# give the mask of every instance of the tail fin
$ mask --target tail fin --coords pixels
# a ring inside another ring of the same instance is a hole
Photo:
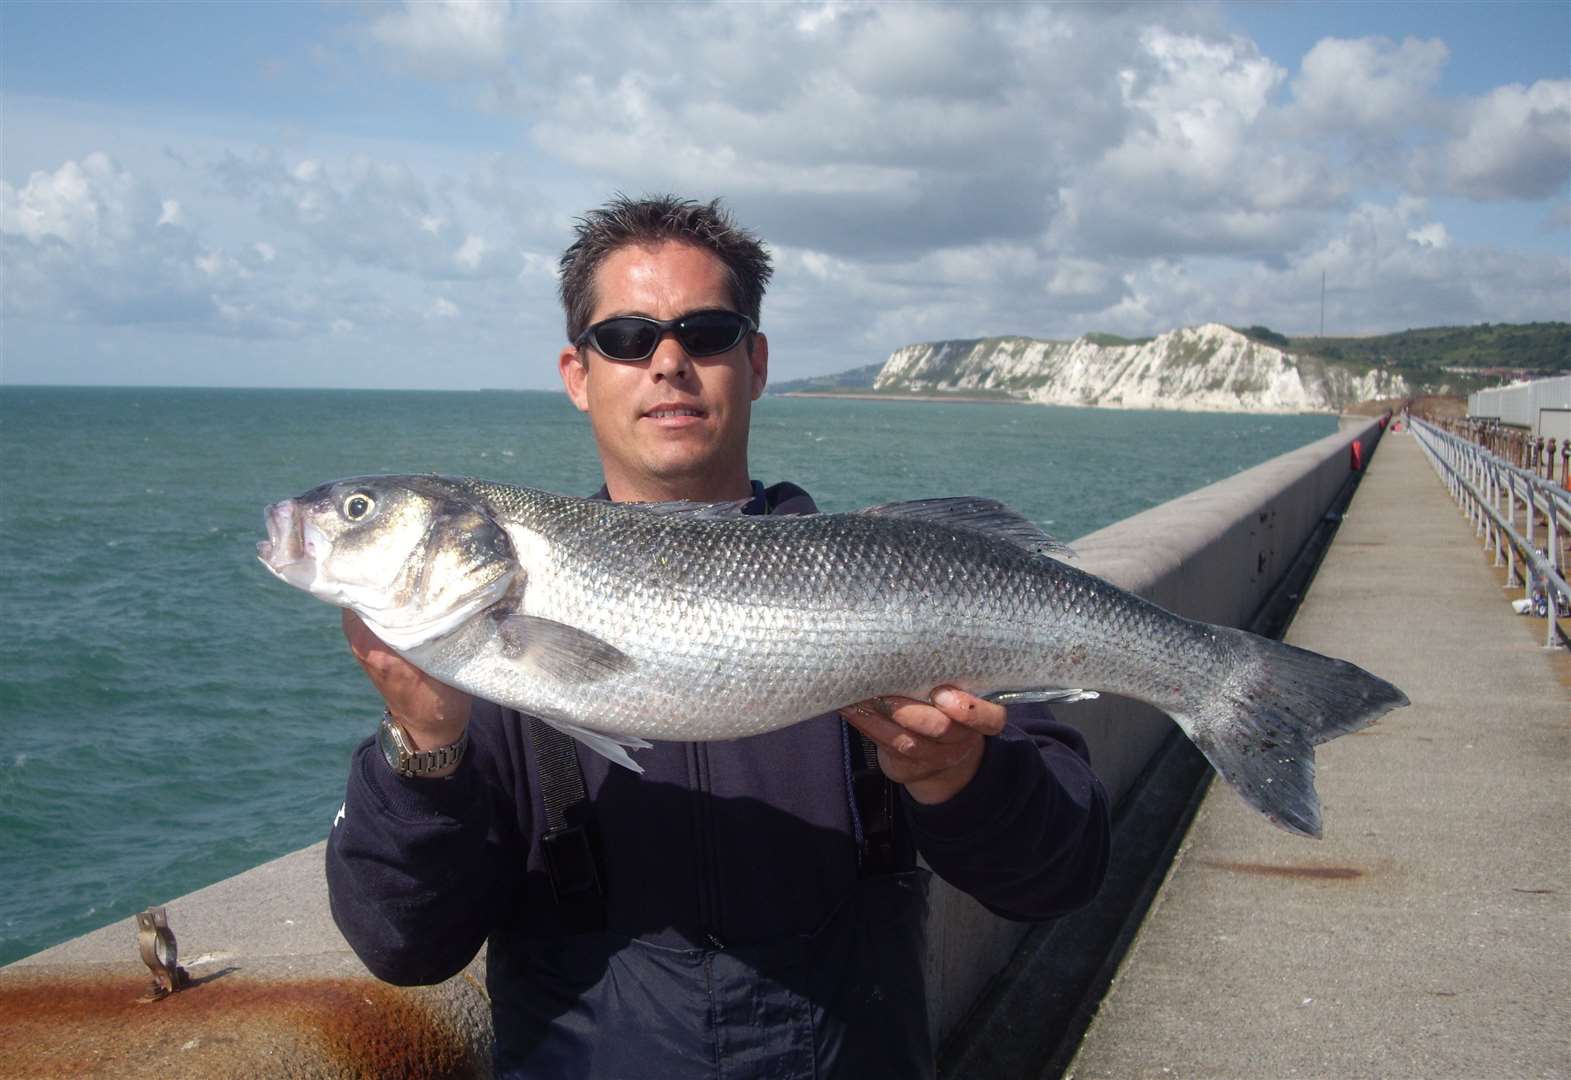
[[[1321,810],[1314,784],[1314,746],[1340,735],[1360,730],[1388,711],[1410,703],[1398,688],[1350,663],[1235,630],[1215,626],[1210,629],[1225,641],[1238,661],[1220,682],[1220,692],[1175,718],[1215,768],[1249,804],[1287,831],[1318,838],[1321,832]]]

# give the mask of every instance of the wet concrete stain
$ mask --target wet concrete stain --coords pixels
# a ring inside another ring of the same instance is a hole
[[[1363,877],[1365,872],[1358,868],[1341,866],[1286,865],[1200,859],[1200,865],[1231,872],[1270,877],[1317,880],[1351,880]]]

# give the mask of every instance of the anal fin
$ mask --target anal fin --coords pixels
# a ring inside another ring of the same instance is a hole
[[[634,761],[628,750],[647,749],[653,744],[637,736],[613,735],[594,731],[566,722],[540,717],[543,722],[577,740],[614,763],[640,774],[644,772],[643,768]]]

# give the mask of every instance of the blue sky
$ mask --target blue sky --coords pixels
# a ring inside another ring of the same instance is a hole
[[[777,380],[871,364],[911,341],[1016,333],[1064,339],[1095,330],[1137,335],[1212,321],[1313,333],[1326,274],[1328,333],[1372,333],[1425,325],[1571,318],[1571,6],[1563,3],[1046,5],[329,3],[9,3],[0,18],[0,382],[395,387],[551,387],[562,330],[551,271],[576,215],[620,189],[721,197],[772,245],[778,271],[763,313]]]

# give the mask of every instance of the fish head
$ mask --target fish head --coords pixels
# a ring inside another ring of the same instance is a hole
[[[329,483],[267,507],[264,514],[269,539],[257,544],[258,558],[274,576],[325,601],[355,610],[384,641],[403,649],[440,637],[508,592],[519,569],[509,535],[474,497],[433,477],[354,477]]]

